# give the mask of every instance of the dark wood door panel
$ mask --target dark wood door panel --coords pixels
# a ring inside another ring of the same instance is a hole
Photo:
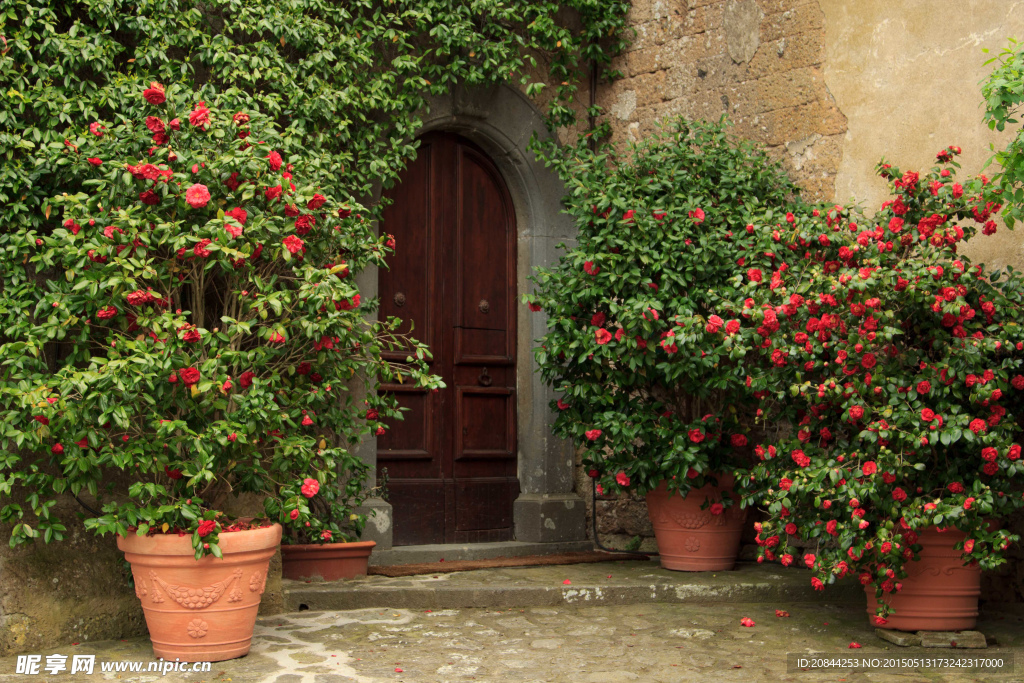
[[[387,467],[394,515],[394,544],[474,542],[512,539],[512,505],[518,494],[515,407],[515,222],[511,202],[499,173],[481,150],[453,134],[428,134],[422,140],[419,156],[402,175],[400,184],[385,193],[395,202],[384,211],[380,230],[396,236],[396,253],[379,277],[380,315],[413,320],[413,336],[429,343],[433,356],[431,371],[442,376],[448,387],[435,394],[393,384],[382,388],[395,394],[402,406],[409,408],[403,421],[389,421],[387,433],[378,439],[378,470]],[[384,357],[401,363],[407,354],[395,350]]]
[[[445,508],[443,504],[445,485],[443,479],[392,479],[389,483],[389,503],[391,503],[394,520],[393,533],[393,545],[403,545],[445,543]]]
[[[495,501],[507,501],[513,486],[518,493],[518,484],[511,482],[504,478],[481,478],[461,481],[456,484],[456,504],[458,515],[457,531],[462,531],[503,528],[512,526],[511,507],[504,505],[494,505]]]
[[[462,144],[459,149],[459,184],[458,217],[456,233],[456,265],[459,310],[456,319],[456,326],[466,328],[509,330],[510,313],[513,309],[509,289],[514,283],[515,270],[510,268],[513,258],[514,241],[509,239],[508,229],[514,237],[514,226],[509,225],[508,216],[512,214],[501,179],[483,154],[468,146]]]

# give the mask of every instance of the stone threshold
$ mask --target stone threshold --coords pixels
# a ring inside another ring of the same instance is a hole
[[[656,561],[613,561],[593,564],[490,569],[453,573],[403,577],[365,576],[345,581],[310,583],[283,581],[282,588],[286,611],[312,611],[376,608],[437,609],[583,606],[662,603],[772,603],[783,606],[795,603],[864,602],[863,591],[857,582],[836,583],[820,593],[811,587],[809,571],[741,562],[734,571],[690,573],[664,570]]]
[[[368,561],[371,566],[389,566],[405,564],[421,564],[448,561],[482,560],[500,557],[521,557],[535,555],[544,555],[595,550],[595,546],[591,540],[560,542],[525,542],[515,541],[463,544],[436,544],[397,546],[386,550],[373,550]]]

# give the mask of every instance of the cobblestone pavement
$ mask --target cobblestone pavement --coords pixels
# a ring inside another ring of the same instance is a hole
[[[654,683],[720,681],[895,682],[940,681],[1024,681],[1024,617],[986,615],[978,628],[999,643],[982,651],[899,648],[877,638],[867,622],[863,606],[855,603],[721,604],[665,604],[433,610],[369,609],[328,612],[305,611],[260,619],[249,657],[215,664],[208,674],[136,674],[16,675],[16,658],[0,658],[0,683],[36,681],[194,681],[226,683],[311,683],[407,681],[411,682],[476,681],[606,683],[649,681]],[[950,656],[1017,657],[1017,672],[1008,674],[917,672],[907,669],[883,672],[851,672],[848,668],[827,672],[787,672],[785,653],[808,653],[814,651],[836,656]],[[96,654],[97,662],[153,660],[147,640],[84,643],[45,651],[40,654]],[[756,625],[749,628],[740,625],[743,616],[753,619]],[[775,609],[786,609],[791,617],[776,617]],[[848,649],[851,641],[862,643],[862,649]]]

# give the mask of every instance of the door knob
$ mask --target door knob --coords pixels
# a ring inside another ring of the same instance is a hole
[[[486,299],[482,299],[478,305],[478,309],[485,314],[489,313],[490,308],[490,304]]]
[[[479,376],[478,381],[479,385],[486,387],[492,385],[492,379],[488,373],[488,369],[485,367]]]

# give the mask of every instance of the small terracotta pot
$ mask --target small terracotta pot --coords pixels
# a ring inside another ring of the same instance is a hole
[[[744,523],[748,512],[734,504],[722,514],[714,516],[708,506],[700,507],[709,499],[713,503],[722,501],[722,491],[731,491],[734,482],[731,476],[722,476],[718,478],[720,486],[707,485],[699,489],[692,489],[684,498],[676,493],[669,495],[665,481],[646,496],[649,515],[655,532],[662,568],[680,571],[720,571],[732,569],[737,557]]]
[[[368,559],[376,543],[372,541],[322,544],[282,545],[283,577],[287,579],[306,580],[317,578],[327,581],[351,578],[367,574]]]
[[[132,566],[136,592],[142,604],[155,655],[169,661],[222,661],[246,655],[249,651],[258,609],[266,583],[269,561],[276,551],[282,535],[282,526],[275,524],[267,528],[221,533],[219,544],[224,558],[208,556],[196,561],[190,535],[118,536],[117,543]]]
[[[953,529],[941,532],[934,528],[919,531],[919,544],[923,547],[918,559],[906,566],[908,577],[902,580],[902,590],[882,597],[894,610],[882,628],[910,631],[952,631],[973,629],[976,625],[980,592],[981,568],[964,566],[961,550],[955,550],[953,546],[965,539],[966,533]],[[871,624],[875,625],[875,613],[878,605],[873,587],[865,587],[868,605],[867,610]]]

